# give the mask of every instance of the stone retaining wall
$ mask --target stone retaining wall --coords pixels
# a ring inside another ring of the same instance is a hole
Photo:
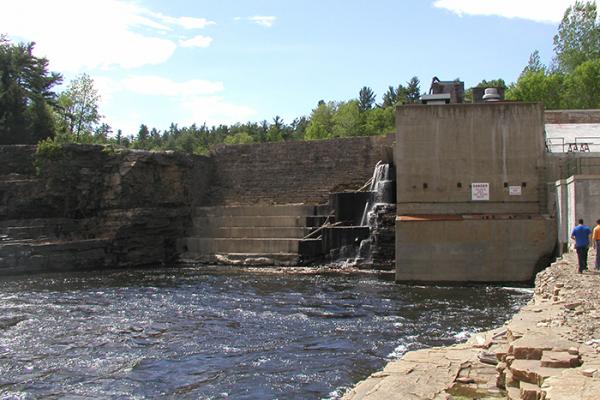
[[[372,176],[375,165],[381,160],[391,161],[391,149],[394,135],[385,136],[362,137],[313,141],[285,142],[222,146],[213,152],[212,157],[215,166],[213,183],[208,200],[208,205],[252,204],[257,203],[275,204],[298,203],[327,203],[329,193],[351,189],[358,189]]]

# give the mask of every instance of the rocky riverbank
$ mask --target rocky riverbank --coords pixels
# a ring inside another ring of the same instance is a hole
[[[447,400],[451,399],[570,400],[592,400],[600,398],[600,272],[576,273],[576,256],[571,252],[537,275],[533,299],[503,327],[475,335],[466,343],[449,347],[433,348],[406,353],[400,360],[391,362],[381,371],[373,374],[344,395],[345,400],[367,399],[371,400],[384,399],[414,400],[418,399]]]

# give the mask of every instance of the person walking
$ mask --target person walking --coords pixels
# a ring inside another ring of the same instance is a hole
[[[594,227],[592,235],[592,245],[596,251],[595,265],[596,271],[600,270],[600,219],[596,221],[597,225]]]
[[[588,249],[591,235],[593,231],[586,225],[584,225],[583,219],[579,219],[578,224],[572,231],[571,237],[575,242],[575,247],[578,257],[578,273],[582,273],[583,271],[587,269],[587,263]]]

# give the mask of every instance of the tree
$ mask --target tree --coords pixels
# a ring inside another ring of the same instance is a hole
[[[389,86],[387,91],[383,94],[382,101],[383,99],[381,106],[385,108],[388,107],[394,106],[398,101],[398,94],[397,90],[393,86]]]
[[[573,6],[568,7],[558,28],[558,33],[554,36],[555,66],[558,70],[564,73],[568,73],[574,71],[576,67],[586,61],[598,58],[600,58],[600,24],[597,19],[597,9],[594,1],[588,1],[584,2],[577,0]]]
[[[333,126],[331,132],[333,137],[341,137],[358,136],[362,134],[361,124],[361,113],[366,112],[361,109],[360,101],[354,100],[349,100],[351,101],[339,103],[335,112],[332,117]]]
[[[522,72],[522,74],[528,72],[539,72],[541,71],[545,73],[546,69],[545,65],[541,62],[538,49],[536,50],[530,55],[529,60],[527,65]]]
[[[274,117],[273,122],[268,128],[266,136],[266,140],[270,142],[282,141],[284,139],[283,134],[283,128],[284,126],[283,119],[278,115]]]
[[[333,122],[332,118],[337,108],[334,102],[325,103],[324,101],[319,101],[318,106],[312,110],[309,123],[306,129],[305,138],[309,140],[322,139],[330,138],[332,136]]]
[[[563,82],[564,78],[562,74],[555,72],[531,71],[522,73],[517,82],[511,85],[505,94],[506,100],[511,100],[535,102],[539,101],[543,102],[546,108],[551,109],[557,109],[561,107],[561,97],[563,89]]]
[[[112,128],[107,124],[103,123],[95,129],[94,136],[94,142],[99,143],[106,143],[108,140],[108,138],[112,132]]]
[[[145,124],[141,124],[138,132],[136,140],[138,144],[139,148],[145,148],[146,145],[148,141],[150,134],[150,132],[148,128]]]
[[[408,104],[414,104],[419,102],[421,97],[420,86],[420,82],[418,78],[414,76],[407,82],[407,86],[405,90],[404,97]]]
[[[363,112],[372,108],[375,103],[376,96],[371,88],[365,86],[359,90],[358,106],[360,111]]]
[[[48,59],[33,56],[34,42],[14,45],[4,35],[0,35],[0,144],[34,144],[41,140],[54,136],[55,128],[52,116],[52,111],[56,104],[56,94],[52,91],[52,87],[61,82],[62,78],[60,74],[48,72]]]
[[[394,107],[387,107],[383,108],[379,107],[371,110],[367,113],[365,122],[362,128],[362,133],[366,135],[376,135],[389,133],[394,131],[395,119],[395,112]]]
[[[562,106],[566,108],[600,108],[600,58],[587,61],[581,64],[570,74],[565,77],[564,91],[563,95]]]
[[[99,113],[99,105],[100,97],[97,90],[94,86],[94,81],[88,74],[83,74],[71,81],[66,91],[62,93],[59,98],[59,104],[61,111],[61,120],[63,130],[69,134],[75,136],[75,140],[79,141],[82,134],[91,134],[94,130],[95,126],[99,121],[101,117]]]
[[[225,137],[224,142],[226,144],[249,144],[254,142],[254,141],[251,135],[246,132],[240,132],[238,133]]]

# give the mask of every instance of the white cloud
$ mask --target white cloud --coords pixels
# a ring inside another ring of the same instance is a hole
[[[264,27],[269,28],[273,26],[277,18],[278,17],[272,16],[252,16],[250,17],[236,17],[233,19],[238,20],[247,20]]]
[[[175,34],[178,29],[199,29],[215,24],[203,18],[183,17],[173,17],[151,11],[134,3],[122,0],[98,0],[94,1],[66,0],[41,1],[35,0],[20,0],[18,1],[4,1],[0,15],[0,25],[3,31],[17,38],[36,42],[36,54],[48,57],[51,64],[51,69],[62,71],[78,71],[93,68],[108,68],[117,67],[130,68],[163,63],[171,57],[177,47],[176,39],[163,34],[171,32]]]
[[[518,18],[547,23],[556,23],[561,21],[565,11],[570,5],[574,4],[574,0],[436,0],[433,5],[438,8],[446,9],[455,13],[460,16],[465,15],[480,15],[489,16],[493,15],[508,18]]]
[[[208,125],[229,124],[252,119],[257,113],[252,107],[241,105],[228,100],[219,94],[225,90],[222,82],[199,80],[176,81],[158,76],[150,75],[135,75],[121,80],[116,80],[105,77],[94,77],[95,85],[101,96],[101,110],[105,103],[111,102],[123,94],[130,94],[144,96],[143,101],[132,103],[115,118],[107,117],[107,121],[115,130],[121,128],[126,133],[136,133],[140,123],[143,122],[150,126],[161,126],[166,124],[157,121],[157,115],[147,111],[148,108],[152,109],[161,108],[181,125],[186,125],[207,123]]]
[[[121,85],[123,89],[137,94],[158,96],[177,97],[195,96],[200,95],[214,94],[223,91],[224,87],[222,82],[215,82],[197,79],[178,82],[163,77],[151,75],[141,75],[139,76],[132,76],[122,81]]]
[[[182,47],[193,47],[204,48],[209,47],[213,40],[211,37],[201,35],[197,35],[189,39],[181,40],[180,39],[179,45]]]
[[[187,29],[202,29],[215,24],[215,22],[208,20],[204,18],[186,17],[172,17],[159,13],[148,11],[146,9],[145,13],[150,16],[156,19],[164,22],[165,24],[178,26]]]
[[[256,115],[256,111],[250,107],[232,103],[220,96],[200,96],[189,98],[182,101],[181,105],[183,109],[187,114],[183,121],[183,125],[189,125],[193,123],[201,124],[205,122],[209,125],[226,124],[232,124],[243,121],[247,121]]]

